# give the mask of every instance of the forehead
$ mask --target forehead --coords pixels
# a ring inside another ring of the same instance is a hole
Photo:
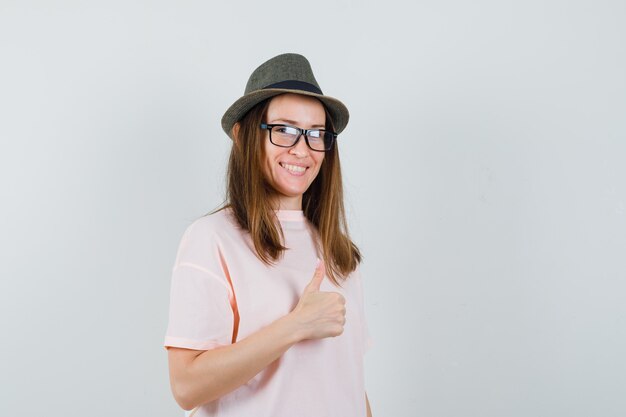
[[[313,97],[296,94],[287,93],[276,96],[271,99],[267,112],[267,122],[273,122],[279,119],[285,119],[294,121],[303,126],[324,125],[325,121],[325,114],[324,107],[320,101]]]

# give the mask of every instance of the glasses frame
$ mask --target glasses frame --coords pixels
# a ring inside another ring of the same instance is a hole
[[[296,126],[285,124],[271,124],[261,123],[260,127],[264,129],[269,131],[269,135],[270,141],[273,145],[285,148],[290,148],[296,146],[303,134],[305,139],[306,144],[312,151],[319,152],[326,152],[331,151],[338,136],[338,134],[329,130],[316,128],[312,129],[303,129]],[[280,145],[273,142],[271,132],[272,132],[272,128],[277,126],[294,128],[298,131],[298,135],[292,145]],[[309,142],[308,134],[313,131],[319,131],[332,134],[332,137],[330,145],[328,149],[321,150],[312,148]]]

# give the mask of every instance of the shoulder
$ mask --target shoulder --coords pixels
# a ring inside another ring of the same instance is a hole
[[[205,215],[193,221],[186,229],[184,234],[185,238],[206,239],[214,239],[227,234],[235,232],[239,229],[233,217],[230,209],[226,208],[210,214]]]
[[[188,225],[183,234],[180,243],[177,258],[177,262],[194,262],[212,252],[220,247],[224,241],[229,241],[233,238],[241,234],[241,232],[228,209],[224,209],[198,218]]]

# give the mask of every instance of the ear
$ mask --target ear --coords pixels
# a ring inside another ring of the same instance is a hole
[[[234,142],[238,144],[239,142],[239,133],[240,127],[241,127],[239,122],[237,122],[233,125],[232,130],[232,134]]]

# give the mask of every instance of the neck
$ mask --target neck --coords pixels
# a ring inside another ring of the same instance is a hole
[[[272,205],[275,210],[302,210],[302,195],[297,196],[293,197],[284,196],[280,196],[276,199]]]

